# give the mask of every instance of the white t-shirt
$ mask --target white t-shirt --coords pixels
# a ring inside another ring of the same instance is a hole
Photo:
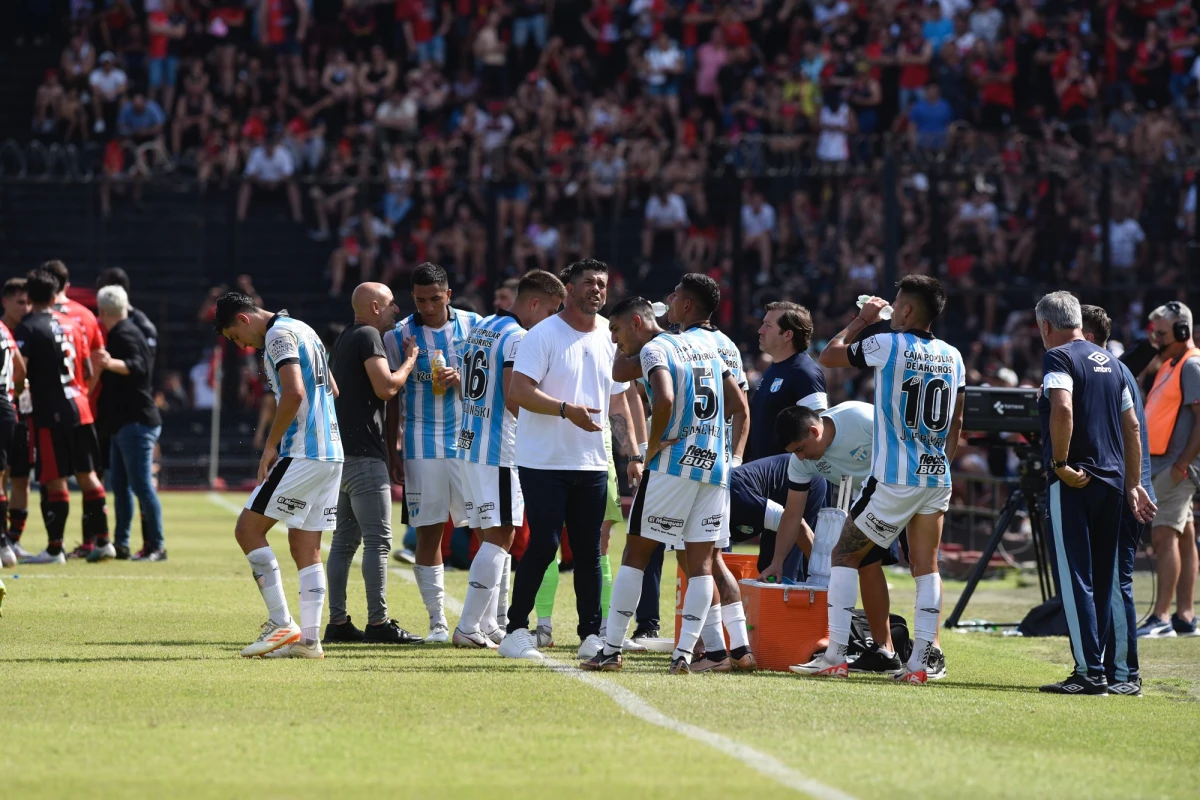
[[[667,49],[661,50],[657,46],[653,47],[646,52],[646,59],[649,72],[647,81],[650,85],[659,86],[665,85],[670,77],[674,79],[676,70],[680,69],[684,66],[682,54],[672,41]]]
[[[1145,241],[1145,235],[1139,223],[1134,218],[1128,218],[1118,223],[1110,223],[1109,234],[1112,266],[1125,270],[1136,266],[1138,245]]]
[[[669,193],[665,202],[661,201],[657,195],[652,195],[647,202],[644,218],[658,228],[665,229],[688,225],[688,219],[686,205],[681,197],[674,193]]]
[[[774,208],[769,203],[763,203],[759,211],[755,212],[752,204],[746,203],[741,210],[741,218],[743,237],[749,237],[756,236],[765,232],[773,234],[775,229],[776,221],[776,214]]]
[[[189,373],[189,377],[193,392],[193,407],[197,410],[207,410],[213,408],[215,401],[215,393],[213,388],[210,384],[211,366],[209,360],[203,360],[194,365]]]
[[[826,423],[832,421],[835,427],[834,438],[821,460],[803,460],[794,455],[788,462],[788,475],[789,489],[796,491],[807,491],[813,477],[823,477],[836,487],[844,477],[850,477],[852,490],[856,491],[863,480],[871,474],[873,442],[874,407],[868,403],[856,401],[847,401],[831,408],[820,415]]]
[[[244,175],[266,182],[273,183],[281,181],[293,175],[294,171],[294,165],[290,154],[286,148],[277,146],[272,154],[268,154],[265,147],[259,146],[252,151]]]
[[[513,370],[533,379],[541,391],[558,400],[601,410],[592,419],[602,427],[609,414],[610,396],[626,391],[628,384],[612,381],[612,367],[617,351],[609,333],[607,319],[598,316],[596,329],[586,334],[575,329],[556,314],[527,331],[518,351]],[[608,463],[602,431],[586,432],[567,420],[554,415],[536,414],[523,408],[518,418],[515,462],[520,467],[550,470],[608,471]]]
[[[107,73],[102,68],[95,68],[89,76],[89,85],[105,100],[115,99],[119,93],[127,87],[127,76],[123,70],[116,68]]]

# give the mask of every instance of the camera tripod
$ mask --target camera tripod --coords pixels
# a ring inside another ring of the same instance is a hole
[[[1024,510],[1028,515],[1041,595],[1044,603],[1054,596],[1056,591],[1049,561],[1045,527],[1045,494],[1047,486],[1039,437],[1030,434],[1028,444],[1011,445],[1013,443],[993,441],[989,443],[1014,447],[1020,460],[1018,485],[1001,510],[991,536],[969,576],[963,592],[950,615],[944,621],[946,629],[980,627],[979,623],[959,622],[967,605],[989,565],[1000,543],[1019,511]],[[988,623],[986,627],[1018,627],[1020,623]]]

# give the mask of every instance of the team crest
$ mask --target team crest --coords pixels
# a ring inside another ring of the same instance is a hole
[[[770,392],[773,393],[777,392],[781,387],[783,383],[783,378],[776,378],[773,382],[770,388]]]

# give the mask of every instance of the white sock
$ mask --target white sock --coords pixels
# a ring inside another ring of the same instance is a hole
[[[268,610],[271,621],[277,625],[286,625],[292,621],[287,605],[278,564],[271,548],[268,546],[249,552],[246,557],[252,568],[253,576]]]
[[[732,651],[742,647],[749,647],[746,616],[742,602],[737,602],[721,607],[722,620],[729,637],[729,646]]]
[[[775,501],[767,500],[766,508],[764,516],[764,529],[771,531],[778,531],[784,507]]]
[[[323,564],[319,563],[298,570],[301,626],[304,638],[314,640],[319,639],[319,632],[326,595],[326,580]]]
[[[506,629],[508,621],[507,612],[509,604],[509,592],[512,569],[511,553],[505,552],[498,588],[498,594],[496,610],[496,618],[498,626]]]
[[[504,550],[494,544],[485,542],[481,546],[472,563],[468,575],[468,585],[458,626],[463,633],[472,633],[480,631],[486,617],[492,617],[494,613],[491,608],[503,566]],[[489,620],[491,627],[485,628],[489,632],[494,629],[495,623],[494,618]]]
[[[623,564],[618,569],[612,584],[610,601],[609,614],[605,628],[606,653],[621,652],[629,626],[640,600],[644,571]]]
[[[547,630],[552,630],[552,617],[544,617],[538,616],[537,628],[543,628]]]
[[[826,652],[826,661],[832,664],[838,664],[844,662],[847,653],[853,612],[856,606],[858,590],[858,573],[856,569],[844,567],[832,567],[828,590],[828,616],[830,635],[830,643]]]
[[[444,565],[431,566],[413,565],[414,573],[422,599],[429,615],[431,630],[439,625],[448,627],[444,611]]]
[[[701,636],[707,652],[714,653],[727,650],[723,636],[721,627],[722,605],[718,603],[709,607],[702,629]]]
[[[916,595],[914,621],[914,647],[907,666],[912,672],[926,668],[928,652],[935,639],[942,605],[942,580],[937,572],[916,577]]]
[[[691,663],[691,655],[702,629],[711,601],[714,585],[714,580],[711,574],[689,578],[682,606],[682,623],[678,643],[672,658],[684,657]]]
[[[490,633],[496,630],[499,624],[497,618],[498,587],[493,587],[489,594],[485,612],[479,626],[481,631]]]

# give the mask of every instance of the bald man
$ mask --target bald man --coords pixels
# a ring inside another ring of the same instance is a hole
[[[404,341],[405,360],[395,372],[389,371],[381,334],[393,328],[397,311],[390,288],[381,283],[363,283],[356,288],[351,298],[355,321],[346,327],[333,347],[331,369],[340,393],[336,399],[341,438],[345,456],[337,512],[337,525],[332,541],[327,566],[330,615],[323,643],[358,642],[393,644],[415,644],[424,641],[405,630],[389,617],[386,602],[386,572],[391,543],[391,481],[384,433],[385,404],[403,387],[416,361],[417,347],[413,340]],[[362,570],[366,592],[368,619],[364,631],[354,627],[346,608],[346,590],[351,563],[361,542],[363,549]]]

